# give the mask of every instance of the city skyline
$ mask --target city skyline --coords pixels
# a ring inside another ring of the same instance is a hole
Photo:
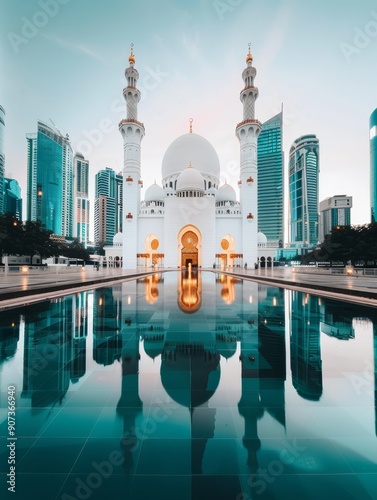
[[[369,116],[377,106],[373,84],[373,58],[377,45],[377,10],[372,2],[332,2],[331,6],[316,6],[316,10],[295,0],[260,5],[252,1],[195,1],[187,5],[180,1],[144,2],[129,6],[117,0],[112,1],[109,8],[95,1],[83,6],[73,1],[21,2],[3,7],[1,60],[8,73],[0,89],[0,102],[6,112],[5,143],[5,176],[18,180],[26,201],[26,134],[35,130],[38,119],[54,121],[63,134],[69,133],[74,153],[81,152],[90,163],[89,196],[93,203],[95,173],[109,167],[120,173],[123,165],[121,136],[117,124],[126,116],[126,104],[122,95],[130,47],[133,42],[142,98],[139,107],[139,118],[146,130],[141,161],[144,190],[155,180],[161,185],[161,166],[164,153],[172,140],[189,131],[189,119],[193,117],[193,129],[211,142],[220,156],[221,177],[236,188],[239,175],[239,145],[234,131],[243,114],[239,97],[242,86],[241,76],[249,41],[258,75],[259,96],[255,116],[263,123],[279,112],[283,102],[283,149],[285,153],[285,175],[287,179],[287,154],[294,140],[303,135],[315,134],[320,142],[319,200],[342,193],[353,197],[352,224],[370,223],[369,180]],[[99,23],[99,30],[92,29],[94,23]],[[355,183],[355,168],[359,177]]]

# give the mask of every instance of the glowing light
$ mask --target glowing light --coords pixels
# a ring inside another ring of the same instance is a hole
[[[129,295],[127,299],[127,304],[130,305],[131,303],[131,296]]]
[[[253,302],[253,298],[251,294],[249,297],[249,303],[252,304]]]

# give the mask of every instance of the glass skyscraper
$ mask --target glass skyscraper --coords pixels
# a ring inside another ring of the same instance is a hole
[[[370,192],[371,214],[371,222],[377,222],[377,109],[375,109],[370,117]]]
[[[95,212],[94,217],[95,221],[94,225],[95,243],[104,243],[108,245],[112,245],[114,235],[118,232],[122,231],[123,183],[123,178],[122,174],[117,174],[111,168],[107,168],[98,172],[95,177]]]
[[[264,123],[263,123],[261,132],[258,138],[257,158],[258,164],[258,229],[265,234],[268,240],[276,241],[277,246],[282,246],[283,242],[283,212],[284,208],[283,195],[284,191],[283,172],[284,157],[282,149],[282,112],[281,112]]]
[[[289,160],[289,199],[290,213],[289,240],[296,248],[309,248],[315,246],[318,242],[318,189],[319,167],[319,141],[315,135],[312,134],[303,136],[295,140],[290,149]]]
[[[18,182],[16,180],[8,178],[4,178],[3,189],[3,206],[2,213],[11,213],[17,220],[22,221],[22,208],[21,189]]]
[[[0,104],[0,211],[3,206],[3,197],[4,185],[3,187],[4,179],[5,162],[4,143],[5,120],[5,112],[4,108]]]
[[[74,160],[74,188],[75,210],[74,216],[75,220],[74,224],[75,228],[75,232],[74,234],[85,247],[87,247],[89,236],[89,226],[90,204],[88,197],[89,164],[89,161],[85,159],[81,153],[76,153]]]
[[[324,241],[325,235],[330,234],[332,230],[338,226],[350,226],[351,222],[351,217],[352,197],[344,195],[337,195],[327,198],[319,203],[319,208],[320,215],[319,234],[319,241]]]
[[[56,129],[39,121],[37,133],[27,135],[28,150],[27,167],[28,174],[27,181],[27,220],[40,221],[46,230],[50,230],[55,234],[69,237],[73,236],[73,157],[68,135],[64,136]]]

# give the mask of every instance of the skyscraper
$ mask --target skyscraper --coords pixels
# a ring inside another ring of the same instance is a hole
[[[352,197],[344,195],[337,195],[327,198],[319,203],[319,208],[320,213],[319,234],[319,241],[323,241],[326,234],[330,234],[333,228],[340,226],[349,226],[351,223],[351,215],[350,213],[352,205]]]
[[[4,109],[0,104],[0,210],[2,209],[3,205],[3,189],[4,175],[5,163],[4,142],[5,120],[5,113]]]
[[[289,240],[296,248],[308,248],[312,247],[318,243],[318,188],[319,166],[319,141],[315,135],[311,134],[300,137],[294,141],[290,149],[289,160],[289,199],[290,213]]]
[[[89,161],[85,159],[81,153],[76,153],[74,159],[74,198],[75,202],[74,217],[74,234],[86,248],[89,237],[89,226],[90,204],[88,197]]]
[[[18,182],[16,180],[8,178],[4,178],[3,189],[3,200],[2,213],[11,213],[14,217],[20,221],[22,221],[22,208],[21,189]]]
[[[122,174],[116,174],[115,171],[108,167],[98,172],[95,177],[95,229],[95,244],[102,242],[111,245],[113,242],[113,238],[116,233],[122,230],[122,208],[123,204],[122,197],[122,188],[123,178]]]
[[[282,130],[282,111],[280,113],[271,118],[262,125],[262,129],[258,139],[257,157],[258,159],[258,229],[265,234],[268,240],[276,241],[276,244],[282,246],[283,240],[283,215],[284,207],[283,198],[284,194],[283,171]]]
[[[28,173],[27,182],[27,220],[40,221],[46,230],[50,230],[55,234],[71,237],[73,236],[73,170],[72,151],[68,134],[64,136],[55,128],[49,126],[39,120],[37,133],[27,134],[28,151],[27,166]]]
[[[371,222],[377,222],[377,107],[373,112],[370,117],[370,192],[371,214]]]

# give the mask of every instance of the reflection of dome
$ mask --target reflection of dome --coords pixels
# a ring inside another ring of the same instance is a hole
[[[159,201],[163,202],[165,198],[165,193],[163,189],[158,184],[154,183],[149,187],[148,188],[145,193],[145,202]]]
[[[216,202],[225,202],[227,201],[236,202],[236,194],[234,188],[228,184],[225,184],[219,188],[216,194]]]
[[[113,238],[113,246],[121,246],[123,241],[123,236],[121,232],[119,232],[115,234]]]
[[[263,244],[263,245],[267,244],[267,238],[265,234],[260,231],[258,231],[257,237],[257,241],[258,245]]]
[[[216,152],[212,145],[203,137],[197,134],[192,133],[188,133],[175,139],[168,148],[164,156],[162,163],[162,178],[166,178],[170,175],[182,172],[191,161],[195,169],[204,174],[212,175],[219,179],[220,171],[220,163]]]
[[[204,181],[203,177],[199,171],[192,167],[188,167],[178,175],[176,190],[178,191],[183,190],[189,190],[204,191]]]
[[[220,373],[219,356],[216,351],[205,349],[203,344],[199,343],[190,344],[190,343],[170,345],[168,349],[165,348],[162,354],[161,375],[161,380],[164,387],[169,396],[180,405],[191,408],[201,405],[209,400],[216,390],[220,379]]]
[[[227,359],[233,356],[236,351],[237,347],[237,339],[235,335],[229,332],[222,333],[216,333],[216,341],[217,349],[220,355]]]
[[[161,354],[164,346],[165,338],[164,333],[154,333],[151,329],[151,332],[146,333],[144,336],[144,350],[148,356],[153,359]]]

